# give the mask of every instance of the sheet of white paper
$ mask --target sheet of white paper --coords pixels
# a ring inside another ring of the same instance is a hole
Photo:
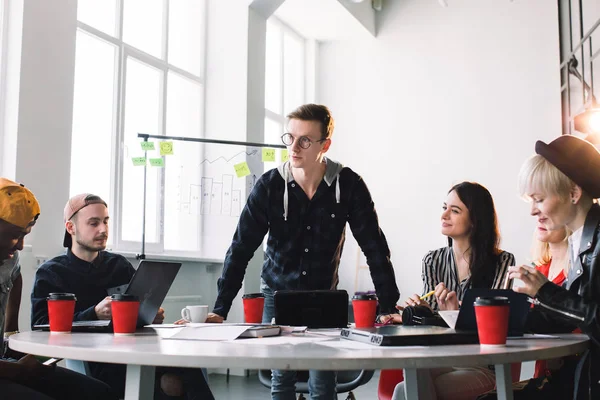
[[[437,311],[450,328],[454,329],[455,328],[459,312],[459,310],[449,310],[445,311]]]
[[[341,329],[311,329],[307,330],[307,333],[323,336],[332,337],[340,337]]]
[[[185,325],[171,324],[150,324],[143,327],[150,328],[183,328],[184,326]]]
[[[246,330],[247,326],[224,325],[220,324],[205,324],[210,326],[193,327],[189,325],[169,338],[169,339],[186,340],[220,341],[234,340]]]

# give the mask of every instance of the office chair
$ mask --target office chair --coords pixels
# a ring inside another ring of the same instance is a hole
[[[337,371],[337,378],[336,393],[348,393],[346,400],[354,400],[356,399],[352,391],[358,387],[369,382],[374,375],[374,371],[362,370],[358,370],[354,371]],[[299,400],[305,400],[304,394],[308,394],[308,371],[298,371],[297,377],[298,379],[295,391],[300,394]],[[271,387],[271,370],[258,370],[258,377],[261,384],[268,388]]]
[[[378,388],[378,400],[391,400],[395,388],[397,384],[404,381],[403,370],[399,369],[400,370],[381,370]],[[511,366],[511,374],[512,382],[515,383],[520,381],[521,368],[522,364],[520,363],[513,363]]]

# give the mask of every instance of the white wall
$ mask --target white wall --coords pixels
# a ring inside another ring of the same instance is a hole
[[[521,164],[533,152],[536,139],[550,140],[559,135],[561,125],[558,32],[556,3],[545,0],[509,1],[485,0],[454,0],[444,9],[434,0],[387,1],[379,19],[379,37],[360,41],[323,43],[320,47],[319,101],[330,107],[337,121],[330,156],[351,167],[365,178],[375,201],[381,224],[390,245],[398,283],[403,298],[412,293],[421,291],[421,259],[428,250],[444,246],[446,242],[440,231],[441,206],[449,187],[463,180],[477,181],[488,187],[495,200],[503,238],[501,247],[514,253],[520,262],[526,262],[535,221],[528,214],[528,205],[519,199],[516,189],[517,174]],[[356,244],[348,243],[341,265],[341,286],[353,291],[356,260]]]

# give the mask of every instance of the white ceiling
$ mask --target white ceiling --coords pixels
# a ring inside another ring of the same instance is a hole
[[[369,32],[340,4],[338,0],[286,0],[276,11],[274,16],[289,26],[303,36],[310,39],[316,39],[320,41],[345,40],[363,38],[367,35],[371,36]]]

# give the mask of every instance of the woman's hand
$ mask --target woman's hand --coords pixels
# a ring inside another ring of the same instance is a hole
[[[425,306],[430,309],[432,309],[431,308],[428,302],[422,299],[421,299],[420,295],[416,294],[412,294],[404,303],[402,309],[409,306]]]
[[[395,324],[402,324],[402,316],[401,314],[393,313],[394,314],[381,315],[379,318],[379,323],[384,325]],[[399,306],[396,306],[397,309],[402,310],[403,308]]]
[[[440,311],[453,310],[459,310],[459,304],[456,292],[448,289],[443,282],[437,285],[435,289],[435,294],[438,305]]]
[[[524,293],[532,297],[536,296],[539,290],[549,279],[534,267],[525,265],[513,266],[509,267],[509,279],[519,279],[523,282],[523,286],[514,287],[513,290],[519,293]]]

